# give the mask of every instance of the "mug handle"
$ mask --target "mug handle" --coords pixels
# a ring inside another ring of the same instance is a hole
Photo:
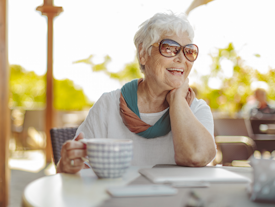
[[[84,138],[79,140],[77,140],[87,145],[87,143],[88,139]],[[89,164],[88,156],[84,157],[81,157],[81,159],[85,162]],[[86,148],[86,150],[87,150],[87,149]]]

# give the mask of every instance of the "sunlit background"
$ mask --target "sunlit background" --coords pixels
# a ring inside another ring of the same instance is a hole
[[[91,101],[96,101],[102,93],[121,87],[120,83],[101,73],[92,72],[88,64],[73,64],[73,62],[94,55],[93,62],[98,63],[102,62],[105,55],[109,55],[112,59],[108,66],[109,71],[116,72],[123,69],[126,63],[134,62],[135,56],[135,47],[133,43],[133,37],[140,24],[157,12],[165,12],[172,11],[176,13],[185,12],[192,0],[172,0],[168,2],[163,0],[155,1],[140,0],[134,1],[119,0],[115,1],[100,1],[82,0],[77,3],[75,1],[55,0],[55,5],[63,7],[64,11],[54,20],[54,78],[59,79],[72,79],[76,85],[83,88],[84,92]],[[199,81],[198,76],[206,75],[210,73],[212,61],[209,54],[215,54],[218,48],[226,48],[231,41],[246,64],[262,72],[267,72],[269,67],[275,68],[274,48],[275,48],[273,21],[275,17],[274,8],[275,4],[273,0],[262,1],[258,0],[217,0],[197,8],[190,12],[189,19],[195,30],[195,37],[194,42],[200,47],[200,55],[194,66],[190,78],[191,84]],[[42,5],[43,1],[33,0],[24,1],[18,0],[9,0],[9,19],[9,64],[17,64],[29,71],[33,71],[40,76],[46,73],[46,39],[47,31],[46,18],[35,10],[38,5]],[[231,62],[224,60],[222,64],[224,72],[224,76],[229,77],[233,75],[233,66]],[[221,88],[221,82],[217,79],[212,79],[208,85],[213,88]],[[199,74],[194,74],[195,69]]]
[[[135,71],[137,67],[133,37],[140,24],[158,12],[165,12],[184,13],[191,4],[193,0],[137,0],[133,1],[121,0],[103,0],[99,1],[85,0],[74,1],[68,0],[55,0],[54,5],[63,7],[64,11],[54,19],[54,45],[53,62],[54,88],[54,104],[56,111],[55,125],[59,127],[76,126],[86,117],[87,111],[98,99],[103,93],[114,90],[121,87],[123,83],[132,77],[121,78],[124,73],[119,71],[132,69],[136,72],[133,77],[141,75]],[[195,30],[194,43],[199,46],[199,56],[194,65],[190,77],[190,85],[198,90],[198,98],[203,98],[210,106],[215,117],[224,114],[232,117],[241,116],[245,104],[253,100],[253,90],[259,87],[267,90],[270,103],[275,99],[275,31],[274,26],[275,14],[274,10],[275,0],[216,0],[204,5],[200,6],[191,11],[188,17]],[[27,120],[43,119],[41,112],[45,106],[45,78],[47,63],[47,19],[35,9],[43,4],[43,0],[8,0],[8,54],[11,72],[10,84],[11,96],[10,101],[12,124],[12,137],[10,142],[11,158],[9,163],[11,168],[33,172],[37,172],[45,168],[44,155],[40,150],[45,147],[45,136],[43,123],[28,123]],[[56,171],[52,165],[45,169],[45,174],[51,174]],[[30,151],[22,153],[25,149],[32,149],[34,153]],[[114,74],[120,77],[114,79]],[[247,107],[246,112],[251,108]]]

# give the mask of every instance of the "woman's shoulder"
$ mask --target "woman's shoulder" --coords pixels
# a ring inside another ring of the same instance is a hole
[[[191,105],[191,109],[193,112],[194,113],[195,113],[200,110],[204,109],[206,110],[210,110],[210,108],[206,102],[204,100],[195,98],[192,103]]]
[[[120,97],[121,89],[118,89],[108,92],[103,93],[99,100],[102,99],[118,99],[116,98]]]
[[[117,103],[119,103],[119,99],[121,91],[120,89],[116,89],[116,90],[108,92],[103,93],[99,99],[97,100],[92,108],[94,107],[95,108],[99,107],[102,108],[102,107],[104,108],[108,106],[109,105],[113,105]]]
[[[103,93],[101,96],[90,109],[89,112],[89,114],[100,113],[104,113],[108,111],[110,109],[117,108],[117,104],[119,104],[120,89],[119,89],[112,91]]]

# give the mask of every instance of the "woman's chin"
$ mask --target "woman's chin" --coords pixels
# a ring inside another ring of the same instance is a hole
[[[176,80],[178,81],[175,81],[171,82],[170,87],[171,85],[172,89],[175,89],[180,87],[184,82],[185,81]]]

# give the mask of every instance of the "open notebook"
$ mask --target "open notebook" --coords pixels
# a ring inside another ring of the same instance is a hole
[[[230,171],[223,169],[219,168],[205,167],[180,167],[178,168],[159,168],[141,169],[140,168],[139,173],[146,177],[150,180],[155,183],[169,183],[193,181],[219,182],[226,183],[244,183],[251,182],[250,179]]]

